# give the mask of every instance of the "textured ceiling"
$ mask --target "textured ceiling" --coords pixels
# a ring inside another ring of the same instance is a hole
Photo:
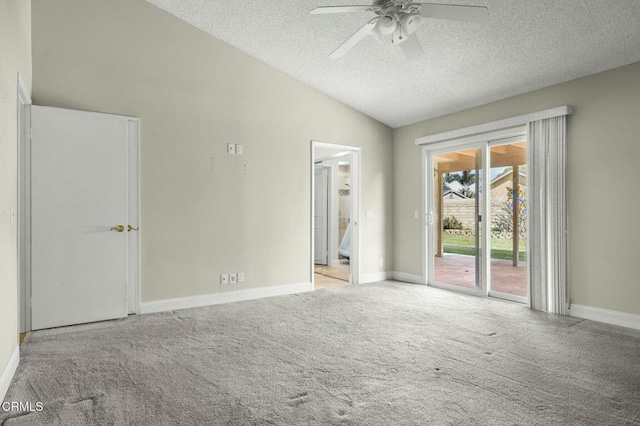
[[[489,21],[483,24],[426,19],[418,33],[426,54],[419,62],[407,62],[400,49],[390,44],[380,44],[374,37],[367,37],[339,60],[331,60],[327,56],[354,32],[375,16],[372,12],[342,14],[310,15],[309,11],[317,6],[369,4],[366,0],[146,0],[162,9],[393,128],[465,109],[624,65],[640,61],[640,0],[448,0],[443,3],[487,6],[490,11]]]

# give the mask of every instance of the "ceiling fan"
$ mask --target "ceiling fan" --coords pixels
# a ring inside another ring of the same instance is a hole
[[[324,14],[358,12],[373,12],[377,15],[357,31],[341,45],[329,55],[331,59],[338,59],[370,33],[380,40],[391,36],[391,43],[400,46],[407,59],[412,61],[420,58],[425,54],[415,32],[420,28],[423,18],[444,19],[473,22],[484,22],[488,16],[488,8],[480,6],[473,6],[427,3],[418,3],[411,0],[374,0],[373,5],[335,6],[329,6],[319,7],[311,10],[310,14]]]

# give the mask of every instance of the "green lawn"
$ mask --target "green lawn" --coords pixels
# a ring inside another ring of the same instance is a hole
[[[475,237],[470,235],[457,235],[444,233],[444,252],[447,253],[469,255],[475,255]],[[512,251],[513,241],[510,239],[505,239],[491,238],[491,258],[498,259],[504,259],[508,260],[512,259]],[[519,261],[526,261],[526,239],[519,239]]]

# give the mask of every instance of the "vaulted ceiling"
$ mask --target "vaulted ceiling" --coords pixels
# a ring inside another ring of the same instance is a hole
[[[329,59],[329,54],[367,22],[376,16],[373,12],[340,14],[310,15],[309,11],[319,6],[369,4],[366,0],[146,0],[160,8],[317,89],[394,128],[487,103],[628,64],[640,61],[640,0],[446,0],[447,4],[487,6],[489,10],[488,20],[482,24],[425,18],[417,34],[426,53],[419,61],[407,61],[399,48],[368,36],[339,59]]]

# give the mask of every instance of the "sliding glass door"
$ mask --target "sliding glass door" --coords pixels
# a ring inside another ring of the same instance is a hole
[[[482,157],[480,148],[471,147],[467,149],[437,153],[433,155],[431,163],[433,168],[434,178],[433,192],[435,209],[433,216],[434,223],[433,260],[434,281],[446,285],[451,285],[469,289],[480,289],[482,273],[481,239],[482,233],[481,227],[482,187],[481,161]]]
[[[527,151],[527,139],[517,138],[514,140],[496,141],[489,144],[489,152],[491,160],[489,201],[490,205],[490,244],[491,245],[489,295],[519,301],[526,301],[528,296],[527,275],[527,169],[526,165]]]
[[[458,144],[454,148],[440,147],[426,150],[427,182],[426,199],[427,225],[425,231],[427,251],[425,274],[429,285],[480,295],[486,295],[524,302],[528,301],[527,260],[526,135],[499,140],[478,140],[472,143]]]

